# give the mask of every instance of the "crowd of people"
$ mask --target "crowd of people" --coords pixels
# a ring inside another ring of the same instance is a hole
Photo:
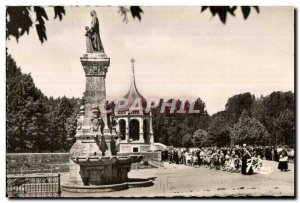
[[[170,147],[163,151],[162,152],[162,160],[171,163],[179,164],[183,164],[191,166],[203,167],[211,169],[226,171],[234,173],[241,173],[246,175],[250,175],[254,173],[259,173],[262,166],[262,159],[268,160],[279,161],[278,169],[284,171],[288,171],[288,161],[293,163],[294,157],[294,150],[286,147],[267,147],[257,146],[259,147],[246,146],[245,143],[242,147],[238,146],[232,147],[202,147],[190,149],[180,148],[176,148]]]

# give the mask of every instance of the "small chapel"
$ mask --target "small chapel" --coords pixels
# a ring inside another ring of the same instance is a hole
[[[154,143],[152,124],[152,115],[151,110],[148,114],[145,110],[146,108],[146,99],[141,95],[136,86],[134,68],[135,59],[131,58],[132,67],[132,71],[131,82],[129,90],[123,98],[128,100],[128,102],[125,107],[122,108],[115,112],[115,118],[117,122],[118,129],[117,130],[120,137],[119,142],[119,153],[145,152],[152,152],[151,147]],[[141,111],[130,110],[130,107],[135,103],[136,99],[140,100],[142,104],[143,110]]]

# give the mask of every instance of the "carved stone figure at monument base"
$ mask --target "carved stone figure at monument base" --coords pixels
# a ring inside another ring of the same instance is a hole
[[[82,120],[81,116],[78,116],[77,121],[77,130],[81,130],[83,122],[83,118]]]
[[[94,105],[92,111],[91,124],[91,128],[90,126],[91,131],[96,132],[97,132],[100,128],[102,133],[102,130],[104,123],[102,119],[100,118],[100,114],[101,114],[97,105]]]
[[[83,123],[84,119],[85,108],[84,105],[81,105],[80,108],[80,110],[77,116],[77,130],[81,130],[82,128]]]
[[[91,125],[92,123],[91,130],[97,132],[100,126],[100,119],[98,118],[92,118],[91,121],[92,119]]]

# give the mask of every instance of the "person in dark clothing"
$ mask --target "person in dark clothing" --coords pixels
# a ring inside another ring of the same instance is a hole
[[[242,168],[241,173],[244,175],[251,175],[250,173],[252,172],[250,171],[247,172],[247,163],[248,159],[251,159],[251,155],[250,153],[246,148],[246,146],[243,150],[242,163]]]
[[[179,164],[179,160],[178,151],[176,150],[174,150],[174,156],[173,154],[174,158],[174,162],[177,164]]]
[[[172,162],[173,164],[173,157],[174,159],[173,154],[173,149],[169,149],[168,153],[168,157],[170,165]]]
[[[218,152],[215,152],[213,156],[213,166],[214,166],[216,170],[220,170],[219,156]]]
[[[266,160],[271,160],[271,151],[270,147],[266,147],[265,150],[265,156]]]
[[[160,153],[162,153],[162,161],[167,161],[168,159],[168,151],[166,150],[164,150]]]
[[[277,163],[279,160],[279,156],[278,149],[276,148],[274,148],[274,158]]]
[[[202,160],[200,160],[200,150],[197,150],[196,152],[197,160],[197,164],[199,167],[202,163],[201,164]]]
[[[288,155],[286,150],[284,149],[280,152],[279,157],[278,169],[280,169],[282,171],[287,171],[288,169]]]
[[[168,152],[169,151],[165,150],[165,161],[168,161],[169,157],[168,159]]]

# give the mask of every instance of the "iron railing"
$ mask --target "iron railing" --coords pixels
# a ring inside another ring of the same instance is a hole
[[[38,198],[45,197],[60,197],[61,193],[60,180],[60,174],[32,174],[28,175],[7,175],[7,197],[13,198],[17,198],[38,197]]]

